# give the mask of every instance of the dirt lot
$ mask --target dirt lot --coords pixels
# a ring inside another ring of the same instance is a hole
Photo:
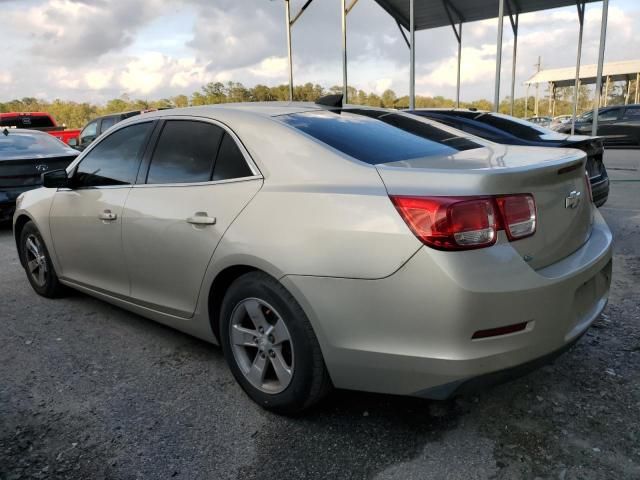
[[[608,152],[607,165],[614,181],[609,202],[602,210],[616,237],[614,277],[610,302],[603,316],[573,349],[550,365],[523,378],[475,396],[441,402],[337,391],[317,410],[302,418],[288,419],[266,413],[253,404],[236,385],[217,348],[81,294],[55,301],[40,298],[31,290],[17,258],[10,230],[6,226],[0,230],[0,479],[47,478],[82,479],[372,478],[499,479],[532,478],[559,479],[640,479],[640,171],[640,150]]]

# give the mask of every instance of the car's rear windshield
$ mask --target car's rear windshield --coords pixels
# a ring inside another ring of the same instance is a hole
[[[455,130],[440,128],[422,120],[391,112],[361,109],[326,110],[291,114],[277,117],[283,122],[352,157],[370,164],[379,164],[432,156],[451,155],[463,150],[478,148],[484,146],[455,133]]]
[[[28,128],[40,128],[55,127],[55,125],[49,116],[41,115],[27,115],[23,116],[13,116],[0,118],[0,127],[7,126],[5,127]]]
[[[505,115],[498,113],[480,113],[473,119],[509,133],[520,138],[532,140],[539,140],[541,135],[554,135],[558,133],[529,121],[524,120],[511,116]]]
[[[14,157],[18,157],[46,155],[58,155],[62,156],[70,154],[70,149],[66,147],[63,143],[54,137],[46,133],[17,131],[7,130],[7,134],[4,133],[5,129],[0,129],[0,160]]]

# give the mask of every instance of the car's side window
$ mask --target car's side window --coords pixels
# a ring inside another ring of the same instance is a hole
[[[83,159],[77,168],[73,178],[74,186],[79,187],[109,186],[118,185],[126,185],[134,183],[143,151],[149,134],[153,126],[152,121],[129,126],[118,130],[110,134],[96,145]]]
[[[213,173],[213,180],[225,180],[250,176],[252,173],[235,141],[231,137],[228,133],[225,133],[218,154]]]
[[[104,132],[117,123],[117,118],[115,117],[105,117],[107,118],[103,118],[101,123],[100,132],[102,133]]]
[[[97,128],[98,124],[97,120],[92,122],[85,126],[80,135],[80,144],[85,143],[91,141],[96,138],[97,134]]]
[[[147,184],[182,183],[206,182],[211,179],[214,163],[224,132],[222,128],[209,123],[186,120],[168,120],[164,125],[152,157],[147,178]]]
[[[613,121],[617,120],[619,111],[619,109],[612,109],[601,112],[599,112],[598,117],[598,121]]]
[[[623,119],[624,120],[629,120],[640,121],[640,107],[634,107],[636,106],[632,107],[627,107],[624,114]]]

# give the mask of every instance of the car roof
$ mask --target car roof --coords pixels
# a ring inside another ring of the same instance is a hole
[[[239,112],[257,115],[264,117],[272,117],[291,114],[325,110],[339,110],[341,107],[329,107],[309,102],[284,102],[275,101],[271,102],[258,102],[228,103],[168,109],[145,113],[145,118],[150,118],[177,115],[188,115],[208,117],[211,116],[214,118],[222,112]],[[346,105],[345,108],[360,108],[374,110],[390,111],[392,110],[382,108],[368,107],[357,105]]]
[[[4,131],[7,130],[7,135],[20,135],[41,136],[45,135],[47,136],[51,136],[49,133],[42,131],[30,129],[17,128],[2,126],[0,126],[0,135],[4,135]],[[57,137],[52,137],[55,138]]]

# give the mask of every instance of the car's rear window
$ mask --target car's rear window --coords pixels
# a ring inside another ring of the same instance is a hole
[[[19,128],[39,128],[56,127],[50,117],[41,115],[27,115],[25,116],[16,116],[0,118],[0,126],[14,127]]]
[[[49,134],[36,132],[30,133],[8,130],[5,136],[4,129],[0,129],[0,160],[15,157],[23,157],[29,155],[50,155],[54,154],[61,155],[69,155],[70,151],[62,142]]]
[[[451,131],[433,125],[421,120],[390,112],[362,109],[348,109],[350,110],[318,111],[291,114],[278,117],[283,122],[352,157],[370,164],[379,164],[432,156],[451,155],[463,150],[482,147],[483,146]]]

